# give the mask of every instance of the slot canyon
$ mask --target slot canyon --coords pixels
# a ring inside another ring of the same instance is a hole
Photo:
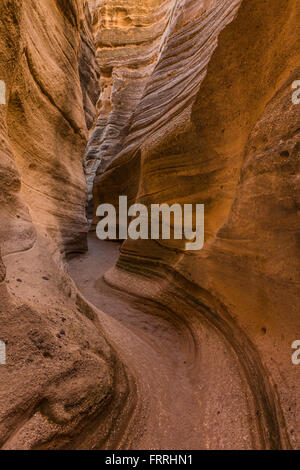
[[[292,343],[300,339],[300,105],[292,102],[293,83],[300,79],[300,2],[289,0],[0,0],[0,78],[5,99],[0,104],[0,340],[5,344],[6,360],[0,367],[0,450],[191,450],[300,450],[300,364],[292,363]],[[127,196],[129,204],[205,204],[205,241],[202,250],[188,251],[180,239],[135,239],[101,240],[96,236],[97,207],[103,203],[118,207],[119,196]]]

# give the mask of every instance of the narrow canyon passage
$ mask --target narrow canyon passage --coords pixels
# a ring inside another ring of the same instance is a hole
[[[203,326],[202,336],[205,343],[203,350],[199,351],[199,345],[194,344],[192,334],[172,322],[172,318],[166,318],[159,307],[148,305],[146,299],[140,301],[109,286],[102,277],[119,259],[120,242],[100,241],[92,232],[88,239],[89,251],[69,260],[68,269],[77,286],[87,300],[100,310],[99,314],[100,322],[122,361],[128,366],[137,383],[137,403],[134,415],[128,425],[129,443],[123,440],[118,444],[123,448],[146,449],[169,449],[250,448],[254,445],[253,434],[255,427],[251,415],[245,383],[240,375],[238,362],[233,358],[227,348],[213,330]],[[217,384],[224,380],[227,388],[217,392]],[[218,351],[218,355],[214,355],[214,347]]]
[[[135,437],[134,447],[140,449],[178,449],[182,447],[188,449],[198,448],[204,443],[201,430],[203,418],[200,411],[200,404],[195,390],[190,382],[186,355],[180,346],[181,341],[176,330],[166,321],[158,315],[143,312],[139,308],[137,303],[108,286],[103,279],[103,274],[116,263],[119,255],[119,243],[98,241],[92,234],[89,238],[89,253],[73,258],[69,263],[70,273],[84,297],[104,313],[100,315],[101,322],[125,363],[129,366],[130,370],[140,379],[138,385],[138,400],[142,398],[146,402],[141,404],[144,408],[145,415],[142,424],[145,428],[140,430],[140,435]]]
[[[300,343],[300,48],[300,3],[291,0],[115,0],[1,0],[0,5],[0,431],[0,450],[121,449],[300,449],[300,352],[292,346]],[[113,237],[122,241],[100,241],[94,231],[103,215],[103,204],[114,213]],[[189,231],[183,222],[184,240],[174,234],[176,210],[185,215],[186,205],[193,209]],[[150,216],[143,229],[134,218],[140,210],[148,216],[154,205],[163,215],[154,228]],[[192,226],[197,229],[198,247],[190,243]],[[122,230],[125,218],[136,230]],[[165,237],[162,227],[170,229]]]

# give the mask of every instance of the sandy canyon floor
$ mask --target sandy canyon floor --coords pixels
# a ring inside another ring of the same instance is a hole
[[[192,338],[181,333],[182,329],[176,329],[161,308],[143,299],[138,299],[110,286],[103,277],[116,263],[120,254],[121,243],[117,242],[98,240],[95,234],[91,233],[88,239],[89,252],[70,259],[68,265],[69,272],[84,297],[99,310],[99,318],[108,338],[117,350],[119,356],[135,375],[139,389],[137,394],[139,402],[136,406],[142,426],[137,434],[134,414],[127,426],[135,428],[136,437],[130,448],[141,449],[194,449],[223,448],[250,449],[252,444],[251,433],[247,427],[247,420],[251,422],[251,417],[247,416],[247,398],[244,394],[242,380],[239,376],[238,364],[220,347],[220,358],[214,360],[210,355],[210,343],[213,348],[219,340],[207,331],[205,335],[205,346],[206,352],[201,358],[204,362],[201,371],[194,368],[191,356]],[[214,417],[208,415],[205,407],[205,388],[208,392],[206,399],[210,400],[209,394],[213,392],[213,383],[223,379],[229,371],[226,390],[216,398],[214,405]],[[233,421],[245,425],[244,433],[231,438],[236,428],[232,427]],[[214,420],[215,430],[210,424]],[[205,358],[209,359],[205,368]],[[216,432],[219,427],[223,432]],[[235,407],[235,414],[231,413]]]

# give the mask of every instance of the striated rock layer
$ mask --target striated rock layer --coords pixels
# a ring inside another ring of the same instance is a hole
[[[6,343],[6,365],[0,365],[0,449],[95,448],[113,446],[126,437],[126,427],[122,420],[121,409],[128,424],[134,403],[134,383],[105,337],[96,312],[81,296],[65,271],[62,255],[86,249],[87,222],[85,216],[86,187],[82,165],[82,158],[88,135],[88,128],[94,118],[98,84],[98,77],[87,3],[77,0],[15,0],[11,1],[3,0],[0,6],[0,78],[6,85],[6,98],[0,106],[0,186],[1,208],[0,242],[1,246],[0,273],[0,341]]]
[[[196,352],[189,365],[194,382],[199,384],[199,403],[203,410],[206,448],[300,448],[299,372],[291,361],[291,345],[300,333],[299,307],[299,117],[300,107],[292,104],[292,82],[299,78],[300,6],[292,0],[275,0],[271,2],[222,0],[185,0],[174,3],[174,9],[156,66],[149,78],[142,97],[135,111],[121,152],[106,169],[104,175],[99,169],[94,188],[95,205],[104,202],[117,203],[119,195],[127,194],[130,200],[146,203],[205,203],[205,246],[201,252],[185,252],[179,241],[126,241],[116,268],[106,274],[106,281],[115,287],[135,295],[142,302],[152,302],[173,313],[174,326],[180,321],[192,331]],[[243,385],[235,386],[237,370],[229,369],[225,375],[212,372],[228,366],[220,353],[220,341],[228,356],[236,360]],[[201,373],[210,369],[213,384],[201,385]],[[219,339],[215,346],[209,341],[213,330]],[[242,389],[246,399],[246,404],[239,398]],[[220,403],[223,410],[216,412],[216,403]]]
[[[158,60],[162,38],[166,30],[173,6],[172,0],[159,1],[155,0],[147,0],[142,2],[138,0],[93,0],[89,2],[93,13],[93,27],[95,39],[96,53],[101,72],[100,86],[101,91],[97,106],[98,118],[87,148],[85,158],[85,164],[89,193],[89,213],[92,208],[92,188],[96,171],[101,174],[119,152],[126,136],[135,110],[144,91],[145,86]]]
[[[144,94],[135,111],[129,131],[117,160],[110,165],[102,178],[102,169],[98,170],[95,182],[94,198],[96,207],[102,202],[116,197],[115,204],[118,199],[118,194],[128,194],[131,200],[135,200],[141,182],[147,180],[140,175],[141,167],[141,153],[147,152],[149,147],[154,147],[162,140],[167,139],[168,135],[172,138],[174,133],[183,132],[190,123],[190,115],[197,93],[206,73],[206,67],[217,44],[218,34],[234,17],[240,2],[236,0],[223,2],[215,1],[203,2],[187,1],[174,3],[171,19],[161,45],[160,58],[146,86]],[[158,173],[151,175],[151,182],[147,177],[150,187],[154,179],[157,185],[160,179],[164,185],[161,168],[158,168]],[[160,203],[164,201],[159,195]]]
[[[2,0],[0,11],[0,79],[7,89],[5,101],[0,95],[0,182],[1,212],[0,241],[0,341],[6,344],[7,365],[0,365],[0,449],[129,449],[133,448],[274,449],[300,448],[299,373],[291,361],[291,345],[299,333],[299,107],[291,102],[293,80],[299,79],[300,6],[293,0],[185,0],[153,1],[91,0]],[[119,255],[117,243],[106,250],[96,238],[90,238],[90,254],[73,259],[69,266],[77,283],[94,304],[89,303],[79,292],[65,268],[65,256],[86,252],[88,226],[85,210],[87,192],[84,169],[91,188],[95,171],[94,203],[110,202],[117,205],[119,195],[129,195],[129,203],[205,203],[205,246],[200,252],[187,252],[180,240],[124,241],[117,265],[101,276]],[[94,307],[106,307],[107,315]],[[90,130],[91,136],[82,165]]]

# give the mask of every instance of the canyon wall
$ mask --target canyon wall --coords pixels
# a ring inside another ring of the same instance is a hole
[[[300,6],[293,0],[166,0],[162,2],[155,0],[3,0],[0,7],[0,79],[6,87],[4,103],[0,104],[0,217],[0,341],[6,342],[6,366],[0,365],[0,449],[66,449],[167,448],[170,442],[181,448],[226,449],[300,449],[299,379],[297,367],[291,365],[291,345],[300,332],[299,307],[299,106],[292,104],[292,82],[299,78]],[[87,251],[88,222],[86,216],[87,193],[89,218],[92,210],[92,186],[95,206],[106,201],[118,206],[119,195],[127,195],[130,203],[205,203],[205,245],[201,251],[187,251],[181,240],[125,240],[116,266],[103,275],[108,258],[105,250],[91,261],[81,262],[86,268],[81,281],[104,298],[111,286],[118,301],[107,307],[115,318],[98,310],[84,298],[68,274],[65,258]],[[134,302],[134,314],[120,302],[123,297]]]
[[[95,1],[91,0],[89,4],[93,13],[93,28],[95,39],[96,55],[101,71],[100,87],[101,91],[97,106],[98,118],[87,148],[85,158],[85,169],[87,177],[89,196],[89,215],[92,210],[92,194],[93,182],[96,171],[101,174],[109,164],[120,151],[132,120],[133,114],[140,100],[147,82],[157,62],[160,52],[161,40],[167,28],[173,6],[172,0],[166,0],[162,1],[152,0],[141,1],[137,0],[105,0]]]
[[[149,205],[153,203],[205,203],[205,244],[202,251],[186,252],[180,240],[126,240],[117,267],[105,275],[106,282],[140,299],[141,303],[151,302],[173,312],[173,322],[178,326],[178,319],[192,331],[196,352],[189,365],[199,378],[209,376],[205,388],[199,393],[199,403],[206,403],[204,413],[207,430],[206,448],[242,446],[243,435],[251,434],[251,448],[299,448],[300,415],[299,410],[298,370],[291,362],[291,345],[300,331],[299,314],[299,108],[292,103],[292,84],[300,75],[299,31],[300,7],[295,1],[224,0],[214,1],[185,0],[176,3],[157,63],[147,82],[143,95],[135,111],[121,151],[103,173],[101,168],[95,178],[94,193],[95,206],[106,201],[117,206],[119,195],[128,195],[130,204],[135,201]],[[219,340],[227,352],[225,357],[235,357],[239,371],[228,369],[220,348]],[[242,379],[247,404],[240,404],[238,386],[232,386],[238,374]],[[214,330],[219,339],[213,346],[209,340]],[[216,413],[216,402],[222,410]]]
[[[104,336],[96,311],[82,298],[66,271],[63,262],[64,255],[86,250],[87,221],[85,215],[86,187],[82,163],[82,159],[88,136],[88,129],[94,120],[96,100],[98,96],[98,76],[88,7],[85,1],[70,0],[2,0],[0,7],[0,79],[5,83],[6,97],[0,106],[0,173],[1,218],[0,233],[1,252],[0,271],[0,340],[6,344],[6,365],[0,365],[0,445],[1,449],[96,448],[112,445],[119,440],[118,425],[124,430],[120,409],[126,410],[129,395],[134,391],[134,387],[117,355]]]

